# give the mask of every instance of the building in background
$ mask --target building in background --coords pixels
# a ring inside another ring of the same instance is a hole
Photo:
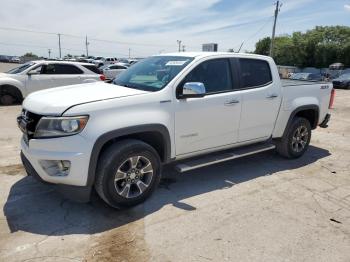
[[[202,51],[205,52],[217,52],[218,50],[218,44],[216,43],[209,43],[205,44],[202,44]]]

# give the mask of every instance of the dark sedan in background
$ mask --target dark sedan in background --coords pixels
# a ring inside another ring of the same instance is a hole
[[[335,88],[339,88],[350,89],[350,73],[346,73],[346,74],[341,75],[337,78],[332,81],[334,89]]]

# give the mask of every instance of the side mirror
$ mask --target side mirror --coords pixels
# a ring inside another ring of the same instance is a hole
[[[36,75],[40,73],[41,72],[39,72],[35,70],[32,70],[28,72],[27,75]]]
[[[181,95],[179,96],[182,98],[191,98],[204,97],[206,92],[206,90],[204,84],[200,82],[186,82],[183,87],[183,91]]]

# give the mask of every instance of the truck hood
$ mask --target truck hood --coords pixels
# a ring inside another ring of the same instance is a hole
[[[44,115],[60,115],[69,108],[76,105],[94,102],[109,99],[115,99],[123,97],[138,95],[148,93],[148,92],[116,85],[104,83],[105,82],[93,82],[95,83],[80,84],[48,89],[30,94],[23,102],[23,108],[34,113]]]

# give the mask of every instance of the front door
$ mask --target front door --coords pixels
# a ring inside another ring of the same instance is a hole
[[[199,82],[203,83],[206,89],[206,93],[205,97],[195,98],[178,99],[175,106],[175,132],[176,154],[178,156],[194,152],[232,144],[236,142],[238,138],[238,132],[241,108],[241,99],[240,92],[235,90],[236,80],[232,78],[229,59],[219,58],[221,59],[213,59],[205,61],[195,67],[181,82],[179,86],[180,92],[184,84],[188,82]]]
[[[41,90],[53,87],[55,86],[54,77],[53,75],[45,74],[45,71],[46,65],[39,65],[29,72],[33,74],[29,74],[25,77],[27,77],[26,82],[26,86],[28,93],[30,93]]]

